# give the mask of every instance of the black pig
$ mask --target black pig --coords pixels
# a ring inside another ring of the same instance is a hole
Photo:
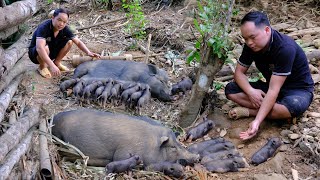
[[[211,120],[209,120],[205,119],[204,121],[200,123],[196,126],[188,130],[188,131],[186,135],[186,140],[191,141],[193,141],[199,138],[204,136],[206,134],[213,128],[214,124],[215,123]]]
[[[199,161],[199,155],[191,153],[181,146],[176,139],[175,135],[171,129],[165,127],[151,118],[135,116],[85,109],[80,109],[60,113],[54,116],[53,123],[52,134],[64,141],[76,146],[80,151],[89,156],[88,165],[104,166],[110,162],[126,159],[130,157],[129,154],[139,155],[145,166],[151,164],[166,161],[175,162],[179,159],[184,159],[192,163]]]
[[[60,85],[60,90],[63,91],[67,90],[69,88],[73,87],[75,83],[76,84],[79,80],[80,79],[71,79],[63,81]]]
[[[208,171],[213,172],[223,173],[226,172],[236,172],[240,169],[238,168],[243,168],[248,167],[248,165],[245,159],[241,157],[233,157],[235,158],[230,158],[217,161],[217,160],[210,161],[204,164],[204,165]]]
[[[181,164],[168,162],[162,162],[158,163],[152,164],[146,167],[146,170],[149,171],[155,171],[162,172],[166,175],[171,176],[178,178],[183,176],[184,172],[183,166]]]
[[[140,157],[137,155],[135,155],[127,159],[116,161],[111,162],[106,165],[106,172],[109,173],[119,173],[127,171],[129,171],[141,163]]]
[[[173,85],[171,90],[171,94],[174,95],[180,92],[183,92],[184,95],[187,90],[191,90],[192,88],[192,86],[193,84],[191,79],[187,77],[183,77],[181,81],[176,84]]]
[[[232,142],[226,141],[227,142],[218,143],[205,148],[206,149],[204,149],[199,153],[201,157],[203,157],[209,154],[216,153],[216,152],[226,150],[230,150],[235,148],[234,144]]]
[[[251,163],[255,165],[256,165],[260,164],[264,162],[269,158],[273,156],[277,149],[278,148],[282,145],[282,142],[280,138],[275,137],[273,138],[272,138],[259,150],[255,153],[253,155],[251,158]]]
[[[195,153],[199,153],[198,154],[206,148],[212,145],[219,143],[225,142],[225,139],[221,137],[216,137],[216,138],[200,142],[192,144],[193,145],[188,146],[188,150],[191,152]]]

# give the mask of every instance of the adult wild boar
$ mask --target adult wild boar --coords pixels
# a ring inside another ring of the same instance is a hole
[[[151,64],[145,64],[140,62],[117,60],[97,60],[93,61],[89,61],[81,64],[75,70],[73,78],[89,79],[94,78],[111,78],[115,80],[132,81],[146,84],[150,85],[152,97],[158,98],[159,100],[166,101],[172,101],[170,88],[168,86],[168,77],[167,73],[163,70],[159,69],[155,66]]]
[[[53,120],[53,124],[52,133],[59,138],[79,148],[85,155],[89,156],[89,160],[88,164],[98,166],[103,166],[112,161],[117,161],[130,158],[130,154],[138,155],[146,166],[150,164],[167,161],[171,162],[175,162],[180,159],[184,159],[190,162],[197,162],[199,159],[199,155],[191,153],[182,147],[177,141],[173,131],[150,118],[144,117],[140,117],[86,109],[80,109],[58,113]]]

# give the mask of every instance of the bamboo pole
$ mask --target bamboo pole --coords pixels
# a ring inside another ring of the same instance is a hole
[[[48,147],[47,139],[45,135],[46,134],[40,134],[39,138],[40,150],[40,171],[42,175],[46,178],[48,178],[52,177],[52,167],[49,154]],[[45,133],[47,133],[47,127],[45,119],[44,119],[40,122],[39,129],[39,130]]]

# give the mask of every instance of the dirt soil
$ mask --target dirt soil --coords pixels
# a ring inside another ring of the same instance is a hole
[[[257,166],[252,166],[239,172],[219,173],[201,172],[189,167],[186,172],[188,179],[255,179],[262,179],[261,174],[268,175],[267,179],[274,179],[277,174],[289,179],[293,179],[293,169],[298,171],[299,179],[320,179],[318,167],[312,156],[306,154],[298,145],[294,146],[296,140],[285,137],[279,133],[285,130],[290,130],[300,136],[304,134],[303,130],[315,127],[319,130],[319,119],[307,116],[308,112],[320,112],[319,99],[320,93],[318,84],[316,84],[315,98],[309,109],[296,125],[284,123],[265,121],[256,137],[249,141],[244,142],[238,139],[238,133],[246,129],[252,118],[248,118],[235,121],[231,121],[227,116],[227,111],[235,105],[226,99],[223,93],[223,88],[218,91],[218,98],[215,108],[210,112],[209,119],[215,120],[216,126],[204,139],[221,135],[233,142],[249,163],[252,155],[265,144],[270,137],[281,137],[287,141],[280,149],[276,156],[264,163]],[[188,18],[192,16],[192,3],[186,10],[183,4],[155,11],[156,6],[152,3],[144,4],[144,10],[149,21],[149,26],[157,30],[158,34],[153,35],[151,45],[151,50],[156,53],[167,53],[174,50],[181,55],[176,62],[184,62],[185,52],[192,44],[190,40],[194,39],[193,33],[195,30]],[[65,97],[59,89],[59,85],[64,79],[72,76],[72,72],[62,74],[62,76],[49,79],[42,78],[36,70],[28,73],[22,84],[26,91],[28,102],[43,104],[44,112],[41,116],[49,120],[58,112],[85,107],[125,113],[135,114],[135,112],[129,111],[122,107],[115,107],[109,106],[104,109],[94,104],[81,103],[73,97]],[[319,27],[320,23],[319,9],[309,4],[301,2],[268,0],[268,3],[239,3],[235,6],[241,11],[238,16],[233,19],[233,32],[239,31],[238,24],[242,16],[251,9],[264,9],[268,14],[272,24],[289,23],[292,27],[300,29],[312,26]],[[123,31],[125,20],[114,23],[94,27],[89,29],[81,30],[76,35],[93,51],[99,53],[114,53],[120,51],[136,55],[144,55],[139,49],[130,49],[132,39]],[[80,1],[75,4],[69,3],[60,4],[61,7],[66,7],[71,10],[70,23],[77,27],[85,26],[126,16],[123,11],[91,10],[88,6],[89,1]],[[178,121],[179,113],[190,97],[190,92],[187,95],[171,103],[164,103],[153,99],[148,106],[142,109],[141,114],[160,120],[169,127],[174,128],[178,127]],[[67,162],[62,162],[57,156],[54,144],[50,144],[50,149],[52,160],[56,160],[54,167],[62,179],[92,179],[115,178],[116,176],[108,177],[104,174],[103,169],[99,169],[99,173],[94,173],[94,169],[88,170],[84,173],[79,170],[79,166]],[[169,75],[171,84],[175,83],[193,69],[182,63],[171,66],[169,61],[164,61],[164,56],[155,58],[151,56],[150,61],[162,68],[166,69]],[[39,2],[40,12],[29,21],[30,30],[29,34],[30,38],[35,27],[47,17],[48,12],[58,6],[58,4],[47,5],[46,2]],[[165,176],[145,175],[141,172],[134,172],[133,174],[117,176],[120,179],[170,179]],[[83,55],[81,51],[74,46],[63,63],[72,69],[70,58],[74,55]],[[314,142],[319,144],[319,135],[315,135]],[[140,40],[141,44],[146,48],[147,40]],[[315,67],[319,68],[319,62],[312,62]],[[38,139],[34,138],[34,144],[38,145]],[[36,149],[32,158],[37,157]],[[312,36],[313,40],[320,36]],[[144,61],[143,57],[137,61]],[[303,36],[297,38],[303,40]],[[220,82],[225,84],[228,82]]]

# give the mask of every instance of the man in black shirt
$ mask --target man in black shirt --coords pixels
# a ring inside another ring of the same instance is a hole
[[[239,133],[240,138],[244,140],[252,138],[258,131],[260,124],[265,118],[272,119],[290,119],[302,115],[308,108],[312,101],[313,97],[314,83],[311,76],[306,55],[296,42],[289,37],[271,28],[268,18],[264,13],[255,11],[245,15],[241,22],[241,32],[245,41],[245,45],[242,53],[238,61],[235,72],[234,77],[235,82],[232,82],[227,85],[225,91],[227,98],[242,106],[231,109],[229,113],[230,118],[236,119],[242,117],[255,116],[255,119],[251,122],[247,131]],[[255,62],[256,67],[262,74],[267,82],[260,81],[256,82],[249,82],[246,73],[252,62]]]
[[[73,43],[75,43],[79,49],[80,49],[89,56],[94,57],[99,57],[101,56],[90,51],[83,42],[76,37],[71,31],[67,25],[69,17],[69,12],[62,8],[54,10],[52,19],[47,20],[40,24],[34,33],[30,44],[28,53],[31,60],[34,64],[39,64],[39,68],[38,70],[41,75],[46,78],[51,78],[52,74],[54,76],[60,75],[61,71],[65,71],[69,69],[65,66],[60,63],[62,59],[71,49]]]

